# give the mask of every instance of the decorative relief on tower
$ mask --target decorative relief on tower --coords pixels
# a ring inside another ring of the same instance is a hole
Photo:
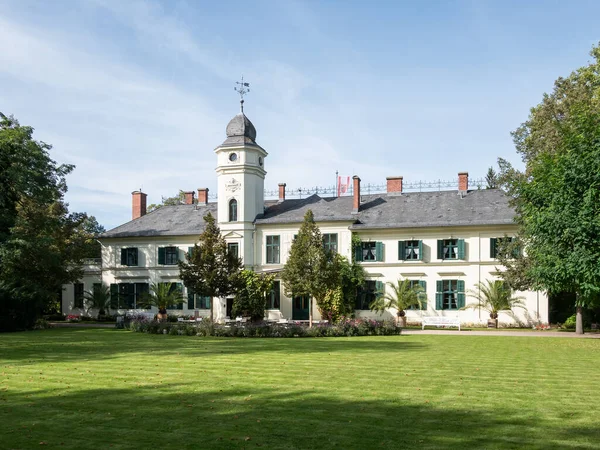
[[[241,183],[234,178],[231,178],[231,180],[225,183],[226,190],[228,191],[235,192],[240,189],[241,189]]]

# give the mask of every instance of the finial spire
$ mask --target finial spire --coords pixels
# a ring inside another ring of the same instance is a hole
[[[240,99],[241,111],[243,114],[244,95],[250,92],[249,85],[249,83],[245,82],[244,81],[243,74],[240,82],[236,82],[236,84],[240,86],[238,87],[234,87],[234,90],[240,94]]]

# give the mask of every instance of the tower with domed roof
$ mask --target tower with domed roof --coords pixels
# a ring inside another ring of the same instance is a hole
[[[239,255],[247,266],[253,265],[254,257],[252,233],[254,229],[254,221],[257,215],[263,213],[264,207],[264,197],[265,159],[268,154],[261,146],[256,143],[256,130],[253,124],[243,112],[243,107],[241,112],[233,117],[227,126],[226,131],[227,137],[223,143],[214,150],[217,156],[218,210],[218,222],[223,235],[229,244],[238,244]]]

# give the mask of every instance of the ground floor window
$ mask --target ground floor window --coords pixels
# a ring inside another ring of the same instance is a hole
[[[465,306],[465,289],[463,280],[437,280],[436,305],[436,310],[454,310],[459,309]]]
[[[119,284],[110,284],[111,306],[110,304],[111,309],[141,309],[143,296],[149,292],[149,283],[119,283]]]
[[[205,296],[200,295],[195,293],[192,288],[188,288],[187,293],[188,302],[187,304],[188,310],[199,309],[211,309],[211,297]]]
[[[369,310],[371,304],[377,297],[383,293],[384,286],[383,282],[379,281],[371,280],[366,280],[364,285],[359,290],[357,294],[355,308],[357,310]]]
[[[267,295],[266,304],[266,309],[271,310],[280,310],[280,281],[276,279],[273,283],[271,290]]]
[[[419,295],[419,299],[421,303],[421,310],[427,310],[427,298],[426,281],[422,280],[410,280],[410,287],[412,288],[419,285],[422,289],[422,291]],[[416,305],[414,305],[409,308],[411,310],[419,310],[419,307]]]
[[[74,285],[73,283],[74,293],[74,308],[83,308],[84,306],[84,284],[82,283],[75,283]]]

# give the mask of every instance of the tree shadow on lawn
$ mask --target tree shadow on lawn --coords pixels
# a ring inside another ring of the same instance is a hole
[[[323,353],[352,352],[356,353],[385,352],[414,352],[421,351],[428,346],[408,336],[380,336],[337,338],[223,338],[187,336],[152,335],[121,330],[103,329],[64,329],[58,329],[0,335],[0,361],[18,361],[24,363],[53,362],[70,362],[78,360],[103,360],[136,354],[151,355],[155,357],[179,355],[183,358],[210,355],[228,355],[274,352],[293,354],[304,353]]]
[[[195,392],[199,386],[189,383],[114,389],[100,389],[69,392],[63,389],[59,396],[56,391],[0,392],[0,421],[3,425],[3,448],[33,448],[44,442],[47,448],[75,449],[102,448],[132,449],[137,448],[257,448],[313,449],[328,448],[438,448],[453,449],[480,448],[501,449],[594,448],[600,437],[600,430],[593,427],[572,426],[568,421],[562,421],[559,427],[545,419],[517,408],[509,409],[458,408],[436,402],[433,397],[429,403],[402,403],[400,399],[391,395],[385,400],[370,398],[369,390],[362,390],[352,399],[306,392],[282,392],[266,388]]]

